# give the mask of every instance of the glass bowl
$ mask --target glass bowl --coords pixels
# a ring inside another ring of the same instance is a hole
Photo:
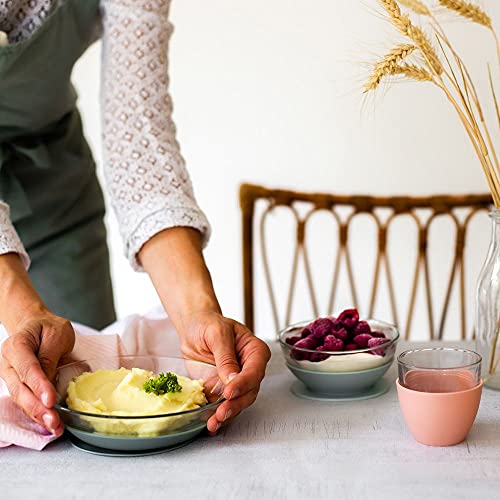
[[[298,379],[302,381],[311,392],[322,395],[339,396],[356,395],[368,391],[387,371],[393,362],[399,335],[398,329],[394,325],[375,319],[368,319],[367,321],[373,331],[383,332],[388,339],[386,343],[373,347],[349,351],[317,351],[309,349],[299,348],[287,343],[287,339],[300,335],[301,330],[312,321],[306,321],[292,325],[280,332],[279,337],[279,342],[288,368]]]
[[[55,406],[68,432],[90,445],[112,450],[127,451],[141,451],[178,446],[193,439],[205,429],[208,420],[224,400],[222,394],[224,386],[220,380],[215,366],[197,361],[184,359],[179,357],[130,355],[132,356],[102,357],[72,363],[58,367],[55,383],[58,399]],[[85,372],[93,372],[100,369],[116,370],[122,367],[129,369],[139,368],[151,371],[157,374],[161,372],[172,372],[182,376],[203,381],[205,395],[208,403],[196,409],[178,412],[141,416],[119,415],[104,415],[73,410],[66,406],[67,390],[70,381]]]

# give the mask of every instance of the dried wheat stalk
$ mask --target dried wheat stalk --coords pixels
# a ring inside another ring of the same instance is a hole
[[[466,66],[453,46],[432,10],[428,9],[428,18],[440,49],[439,56],[426,34],[420,27],[414,25],[408,15],[402,15],[399,4],[406,6],[416,13],[425,13],[425,7],[420,0],[378,0],[383,7],[394,26],[404,35],[410,39],[424,57],[425,61],[422,67],[408,64],[403,60],[396,64],[386,67],[386,76],[400,75],[406,78],[422,81],[431,81],[442,90],[455,110],[464,127],[479,160],[496,206],[500,209],[500,165],[496,152],[495,143],[482,110],[480,99],[472,79]],[[493,35],[496,45],[498,62],[500,66],[500,42],[487,13],[475,4],[464,0],[438,0],[439,5],[489,29]],[[500,354],[496,354],[500,338],[500,325],[496,331],[493,347],[488,365],[490,374],[495,373],[500,362]],[[488,65],[488,77],[499,127],[500,129],[500,108],[497,98],[490,67]],[[376,82],[372,73],[364,91],[375,89],[380,81]]]

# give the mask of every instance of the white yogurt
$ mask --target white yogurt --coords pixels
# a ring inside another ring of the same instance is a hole
[[[354,354],[332,355],[327,359],[317,362],[313,362],[306,360],[299,361],[295,359],[293,362],[302,368],[315,371],[330,372],[346,372],[364,370],[375,368],[389,362],[392,358],[387,356],[383,356],[366,353],[352,353]]]

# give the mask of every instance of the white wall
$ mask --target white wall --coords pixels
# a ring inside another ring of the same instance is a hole
[[[367,69],[365,64],[399,40],[393,29],[373,13],[376,0],[316,0],[312,1],[282,0],[211,0],[174,0],[171,17],[176,29],[172,40],[170,77],[179,137],[200,202],[214,226],[213,238],[206,254],[225,314],[242,318],[240,232],[237,190],[242,180],[303,190],[326,190],[341,193],[407,194],[483,192],[487,189],[478,163],[450,106],[437,90],[426,84],[399,83],[374,101],[362,99],[361,88]],[[144,311],[158,302],[146,276],[134,274],[123,257],[114,215],[108,216],[116,299],[119,315]],[[96,45],[79,61],[75,76],[88,137],[99,160],[101,154],[98,92],[99,86],[100,46]],[[494,57],[487,31],[452,21],[450,26],[482,88],[487,84],[479,54]],[[473,229],[477,247],[471,255],[468,295],[472,297],[475,276],[483,259],[488,236],[486,222]],[[260,273],[258,277],[258,333],[263,336],[273,335],[267,298]],[[320,273],[328,255],[321,250],[329,246],[325,236],[316,246]],[[275,229],[281,242],[274,247],[275,253],[289,254],[282,227]],[[410,268],[395,271],[403,280],[402,294],[408,286]],[[500,6],[489,1],[490,13],[500,19]],[[438,229],[443,245],[448,241],[449,228]],[[435,272],[439,273],[446,250],[439,251]],[[305,305],[301,305],[294,319],[311,314]],[[358,231],[356,248],[364,248],[364,232]],[[405,242],[394,238],[395,253],[402,252]],[[455,334],[456,322],[450,322],[450,337]],[[341,300],[348,304],[347,294],[343,293]],[[387,314],[383,304],[379,316]],[[422,333],[426,323],[418,323]]]

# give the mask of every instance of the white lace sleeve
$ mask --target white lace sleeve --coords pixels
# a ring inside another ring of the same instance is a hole
[[[0,254],[13,253],[18,253],[26,269],[28,269],[30,265],[30,259],[10,219],[10,213],[9,206],[0,200]]]
[[[102,0],[103,16],[103,72],[102,93],[105,173],[112,201],[119,223],[125,247],[125,253],[135,270],[142,270],[136,258],[137,253],[145,242],[158,232],[169,227],[186,226],[198,229],[203,235],[204,245],[208,241],[210,229],[207,219],[196,203],[190,179],[176,139],[175,125],[172,120],[172,103],[168,90],[168,43],[173,29],[168,20],[170,0]]]

